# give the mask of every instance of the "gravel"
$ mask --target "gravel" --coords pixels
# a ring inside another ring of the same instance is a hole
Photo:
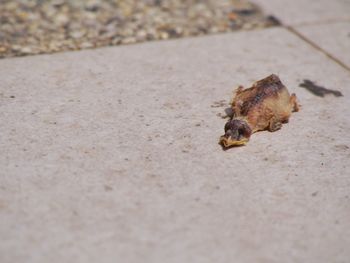
[[[257,6],[244,0],[110,0],[46,0],[0,0],[0,58],[18,56],[100,47],[110,45],[129,44],[146,41],[176,38],[251,29],[271,26],[279,24],[274,18],[265,16]]]

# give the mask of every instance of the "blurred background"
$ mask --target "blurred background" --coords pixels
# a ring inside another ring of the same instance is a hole
[[[7,57],[47,53],[70,50],[75,50],[105,46],[184,37],[218,33],[246,29],[262,28],[278,24],[277,20],[270,16],[264,16],[257,6],[245,0],[70,0],[0,0],[0,58]]]

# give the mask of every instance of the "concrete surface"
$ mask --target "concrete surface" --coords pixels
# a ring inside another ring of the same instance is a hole
[[[311,40],[323,49],[345,64],[350,68],[350,21],[346,22],[340,22],[323,24],[302,26],[296,27],[296,29],[306,37]]]
[[[0,60],[0,85],[0,168],[0,258],[1,262],[268,262],[348,262],[350,255],[350,137],[349,133],[350,73],[285,29],[276,28],[263,30],[78,52]],[[219,101],[229,101],[233,88],[239,84],[247,85],[271,73],[278,74],[291,92],[296,92],[302,106],[301,111],[292,115],[289,123],[275,133],[261,132],[254,135],[247,146],[223,151],[217,142],[226,121],[217,116],[226,108]],[[305,78],[329,88],[341,91],[344,97],[317,97],[297,85]]]
[[[313,24],[347,20],[348,22],[350,19],[350,0],[319,0],[315,1],[305,0],[251,0],[256,3],[262,7],[264,12],[269,13],[277,17],[285,24],[291,26],[295,26],[305,24]]]

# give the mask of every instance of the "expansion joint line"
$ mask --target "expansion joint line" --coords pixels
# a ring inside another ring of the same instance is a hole
[[[317,44],[308,38],[306,37],[294,28],[290,26],[282,26],[292,33],[301,39],[306,42],[310,45],[317,50],[321,52],[336,63],[349,72],[350,72],[350,67],[328,52],[322,48]]]

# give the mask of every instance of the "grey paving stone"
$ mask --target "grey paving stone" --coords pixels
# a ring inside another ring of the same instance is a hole
[[[350,74],[283,28],[264,30],[68,53],[0,60],[0,168],[0,262],[9,262],[282,262],[346,262],[350,256],[350,193],[349,161],[350,153],[349,86]],[[277,73],[290,91],[296,93],[302,105],[301,111],[292,115],[289,123],[276,133],[261,132],[254,135],[247,146],[224,151],[216,144],[226,122],[216,115],[223,113],[225,106],[216,107],[218,101],[229,101],[234,85],[247,85],[271,73]],[[326,96],[322,99],[297,86],[305,78],[344,93],[342,97]]]
[[[350,21],[348,22],[343,22],[315,25],[301,26],[297,27],[298,31],[318,45],[333,56],[344,63],[350,68]]]
[[[335,21],[350,20],[350,0],[319,0],[315,1],[303,0],[253,0],[253,1],[261,6],[265,12],[269,13],[275,16],[281,20],[284,24],[289,25],[295,25],[308,24],[323,23],[331,21]]]

